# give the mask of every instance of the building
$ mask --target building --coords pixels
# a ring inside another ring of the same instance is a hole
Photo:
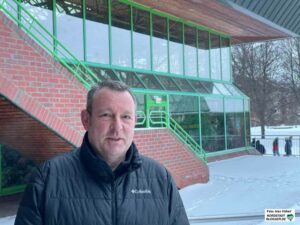
[[[135,136],[135,140],[141,152],[159,160],[171,171],[179,188],[198,182],[208,182],[209,174],[206,161],[250,153],[250,125],[249,98],[234,86],[231,74],[231,44],[291,36],[288,32],[266,24],[226,5],[227,1],[208,0],[204,1],[180,0],[176,1],[164,0],[158,1],[74,0],[65,1],[55,0],[30,0],[26,1],[2,0],[0,4],[0,169],[0,196],[16,193],[22,191],[30,172],[34,166],[50,157],[80,145],[84,132],[80,120],[80,110],[84,108],[87,89],[95,82],[105,79],[121,80],[131,86],[138,102],[138,122]]]

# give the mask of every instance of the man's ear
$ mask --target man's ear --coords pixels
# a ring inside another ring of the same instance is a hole
[[[89,121],[90,119],[90,115],[87,110],[82,110],[81,113],[81,121],[85,130],[88,130]]]

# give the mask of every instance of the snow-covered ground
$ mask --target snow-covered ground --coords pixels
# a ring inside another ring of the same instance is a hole
[[[300,157],[274,157],[270,155],[266,156],[254,156],[248,155],[211,163],[208,164],[210,172],[210,181],[206,184],[198,184],[189,186],[180,191],[187,213],[189,217],[202,217],[235,214],[264,214],[264,210],[272,208],[279,209],[292,209],[300,210]],[[200,225],[246,225],[295,224],[300,225],[300,217],[296,217],[296,221],[283,223],[265,222],[262,220],[255,221],[215,222],[197,223]],[[281,135],[291,136],[295,137],[300,135],[300,126],[296,127],[287,127],[278,130],[288,132]],[[14,217],[0,218],[0,225],[13,225],[14,221]],[[271,134],[280,135],[268,127],[266,134]],[[252,135],[257,133],[258,128],[254,128]],[[296,148],[296,142],[292,146]]]
[[[249,155],[211,163],[208,164],[210,173],[210,181],[206,184],[198,184],[187,187],[180,191],[187,213],[189,217],[212,217],[222,215],[249,214],[259,214],[263,215],[265,209],[288,209],[292,208],[300,211],[300,157],[286,157],[281,154],[281,157],[273,157],[271,148],[272,144],[268,145],[268,139],[260,141],[266,145],[266,150],[271,155],[259,156]],[[299,144],[300,126],[282,126],[278,127],[267,127],[266,132],[267,138],[273,141],[274,137],[279,136],[284,140],[284,137],[293,136],[293,149],[299,149]],[[257,224],[261,225],[272,224],[275,222],[264,222],[264,219],[259,221],[214,222],[200,223],[210,225],[252,225]],[[251,134],[256,135],[260,135],[260,127],[251,128]],[[296,224],[300,225],[300,218],[297,217],[295,222],[283,223],[275,223],[276,224]],[[285,143],[280,143],[282,147]]]

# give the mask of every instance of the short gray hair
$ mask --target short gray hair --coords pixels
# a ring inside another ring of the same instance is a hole
[[[87,112],[91,113],[92,111],[92,107],[93,99],[94,95],[102,89],[105,88],[107,88],[114,91],[121,92],[127,92],[131,95],[134,102],[136,108],[136,99],[135,97],[128,86],[124,83],[120,81],[108,80],[110,79],[99,82],[92,87],[88,92],[87,97],[87,101],[86,108]]]

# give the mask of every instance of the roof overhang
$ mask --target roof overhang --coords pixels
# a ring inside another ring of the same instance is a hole
[[[221,32],[232,37],[232,44],[236,44],[282,38],[291,36],[290,33],[279,29],[253,17],[235,9],[216,0],[139,0],[135,0],[134,2],[171,15],[184,19],[209,28],[216,31]]]

